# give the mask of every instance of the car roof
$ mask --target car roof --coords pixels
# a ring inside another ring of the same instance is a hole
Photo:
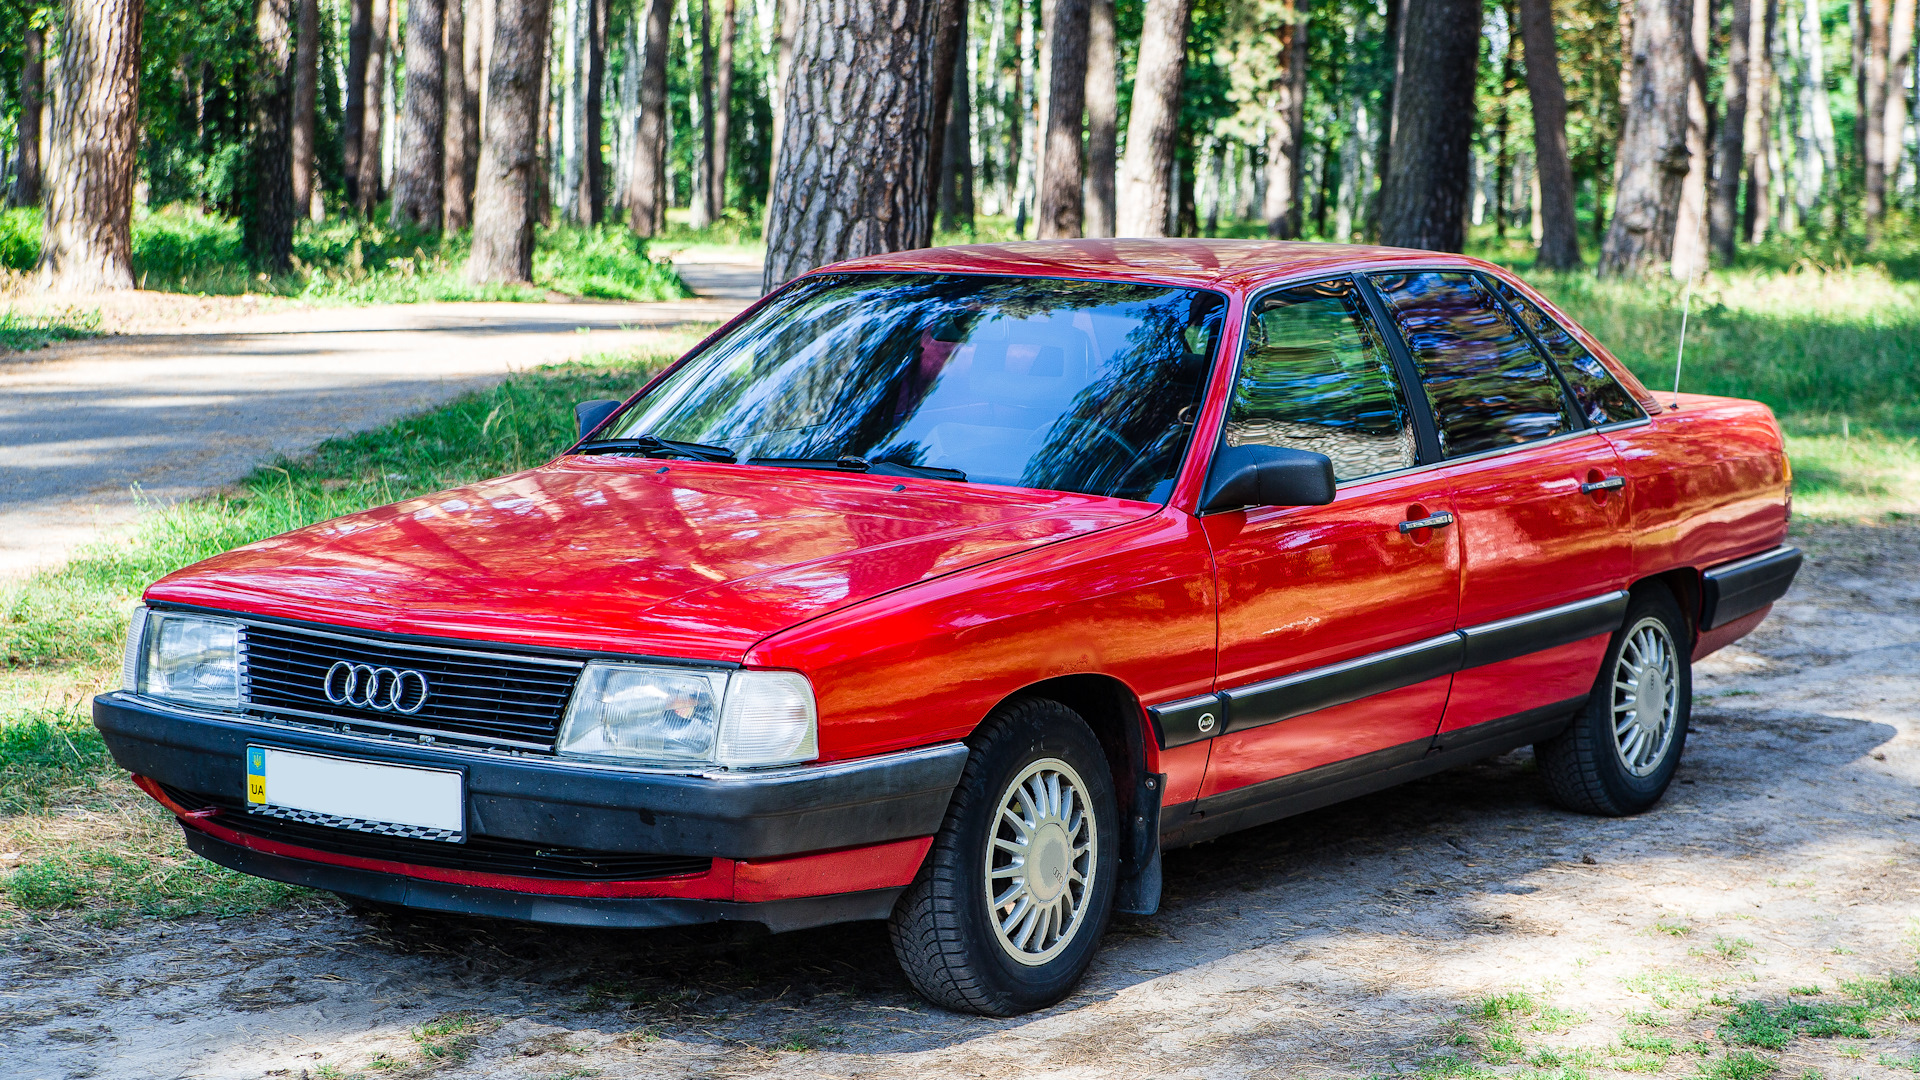
[[[1470,267],[1499,273],[1499,267],[1465,256],[1404,248],[1284,241],[1176,238],[1128,239],[1080,239],[963,245],[911,250],[855,258],[821,268],[819,272],[900,272],[1004,274],[1121,280],[1241,291],[1284,278],[1405,264]]]

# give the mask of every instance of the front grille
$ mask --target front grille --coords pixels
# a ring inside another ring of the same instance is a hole
[[[421,866],[529,878],[580,881],[635,881],[708,873],[713,863],[709,857],[598,851],[550,846],[524,841],[470,834],[462,844],[354,831],[248,812],[243,803],[161,786],[169,798],[186,810],[218,809],[211,822],[243,834],[328,853]]]
[[[495,745],[551,751],[582,664],[575,661],[420,646],[247,623],[241,635],[247,698],[250,711],[322,718],[386,730],[458,737]],[[330,668],[340,663],[420,673],[427,685],[426,701],[410,714],[330,702],[324,685]]]

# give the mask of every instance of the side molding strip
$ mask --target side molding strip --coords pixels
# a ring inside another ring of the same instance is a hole
[[[1802,551],[1790,546],[1783,546],[1761,554],[1708,569],[1703,576],[1703,606],[1701,624],[1703,629],[1716,629],[1754,612],[1780,599],[1788,591],[1803,561]]]
[[[1461,670],[1487,665],[1576,642],[1621,627],[1628,604],[1628,592],[1622,590],[1516,617],[1466,628],[1459,632],[1466,643]]]
[[[1162,750],[1213,737],[1224,731],[1225,708],[1223,699],[1218,694],[1209,694],[1146,708]]]
[[[1373,654],[1224,692],[1228,703],[1226,731],[1231,732],[1278,722],[1380,693],[1408,686],[1460,669],[1462,658],[1462,640],[1456,632]]]

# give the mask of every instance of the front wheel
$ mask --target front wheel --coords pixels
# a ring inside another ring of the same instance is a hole
[[[1688,728],[1691,700],[1691,675],[1688,626],[1674,597],[1657,585],[1634,597],[1621,630],[1615,634],[1588,704],[1565,733],[1535,745],[1536,759],[1555,799],[1571,810],[1606,816],[1623,816],[1646,811],[1659,801],[1677,769]]]
[[[944,823],[915,882],[898,901],[889,925],[892,944],[908,979],[924,997],[949,1009],[995,1016],[1013,1016],[1052,1004],[1070,993],[1092,960],[1111,914],[1118,858],[1117,807],[1109,767],[1097,740],[1078,714],[1056,701],[1032,699],[1002,707],[982,725]]]

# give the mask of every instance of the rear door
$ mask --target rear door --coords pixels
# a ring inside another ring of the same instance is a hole
[[[1452,664],[1460,561],[1455,531],[1438,522],[1403,529],[1405,523],[1442,519],[1449,508],[1446,479],[1418,471],[1422,438],[1403,368],[1393,357],[1357,281],[1343,277],[1267,293],[1254,302],[1222,439],[1228,445],[1260,444],[1316,451],[1332,458],[1340,487],[1333,504],[1313,507],[1257,507],[1207,515],[1202,522],[1214,554],[1219,590],[1219,676],[1225,731],[1215,736],[1201,797],[1238,793],[1259,800],[1261,783],[1323,767],[1343,774],[1389,768],[1424,756],[1444,710]],[[1238,795],[1210,806],[1238,805]]]
[[[1368,276],[1404,341],[1434,418],[1443,465],[1433,471],[1456,512],[1463,567],[1458,626],[1464,637],[1461,670],[1454,678],[1437,748],[1450,749],[1462,740],[1503,738],[1530,726],[1552,726],[1589,694],[1609,637],[1623,616],[1631,545],[1622,472],[1612,446],[1575,406],[1566,383],[1496,292],[1492,280],[1466,269],[1379,273]]]

